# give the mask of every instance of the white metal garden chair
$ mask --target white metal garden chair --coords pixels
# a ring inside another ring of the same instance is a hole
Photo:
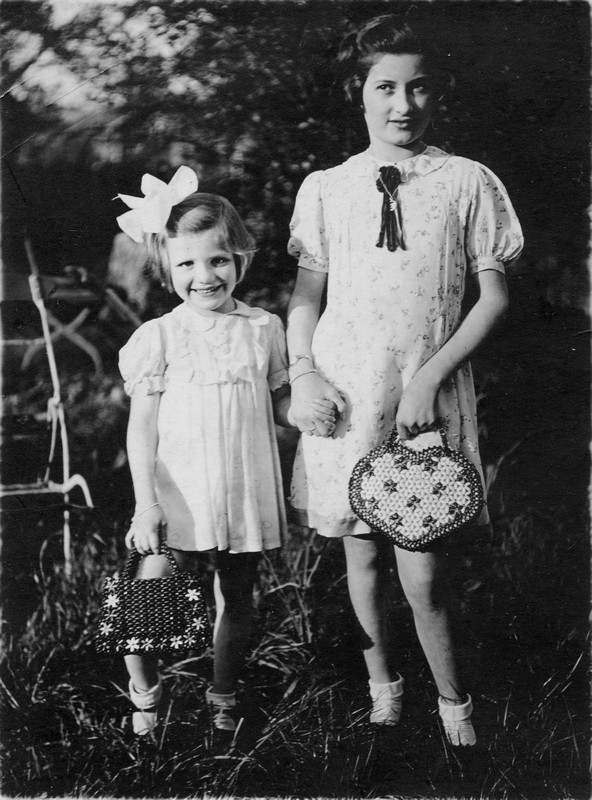
[[[35,482],[0,484],[0,497],[22,495],[62,494],[64,503],[63,518],[63,545],[66,575],[70,575],[72,567],[69,494],[76,488],[80,489],[87,507],[92,508],[93,504],[87,482],[80,474],[71,474],[68,435],[57,367],[54,352],[52,332],[42,289],[42,278],[29,239],[24,242],[30,267],[29,284],[31,296],[40,316],[43,334],[43,341],[48,361],[53,393],[47,403],[47,419],[50,430],[49,451],[44,472]],[[30,340],[22,339],[6,339],[3,344],[30,344]],[[61,456],[61,470],[55,462],[59,460],[58,449],[58,441],[60,446]],[[57,471],[60,477],[55,477]]]

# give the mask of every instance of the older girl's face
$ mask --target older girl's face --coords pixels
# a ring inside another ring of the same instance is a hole
[[[425,68],[423,56],[414,54],[385,54],[371,67],[363,87],[362,96],[365,119],[370,139],[370,151],[377,157],[386,160],[398,160],[416,155],[424,148],[421,139],[431,119],[436,100],[434,82]]]

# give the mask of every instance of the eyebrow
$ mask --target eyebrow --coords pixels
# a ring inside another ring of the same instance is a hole
[[[432,74],[426,73],[423,75],[421,75],[411,79],[412,80],[407,81],[408,84],[411,84],[419,82],[424,82],[427,80],[433,80]],[[377,78],[373,79],[373,82],[378,84],[383,83],[397,84],[398,81],[391,78],[385,78]]]
[[[227,256],[233,257],[235,255],[231,250],[221,249],[213,252],[208,258],[209,259],[218,257],[222,256],[226,257]],[[172,262],[177,263],[184,263],[188,261],[193,261],[194,257],[191,253],[186,255],[175,259],[171,259]]]

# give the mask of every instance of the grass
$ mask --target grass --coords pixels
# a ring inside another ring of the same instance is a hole
[[[59,510],[29,499],[5,501],[2,513],[2,647],[0,658],[2,797],[58,797],[219,798],[236,797],[419,798],[569,800],[590,797],[588,765],[588,520],[585,506],[587,414],[581,393],[583,339],[574,337],[582,326],[579,319],[566,327],[547,320],[545,358],[526,371],[537,344],[526,345],[524,325],[520,329],[524,357],[497,349],[503,365],[481,381],[482,430],[493,521],[492,532],[455,537],[450,581],[460,600],[459,631],[479,736],[479,746],[470,752],[453,752],[443,741],[435,709],[436,690],[414,632],[410,612],[398,583],[392,556],[385,550],[384,574],[389,590],[394,661],[406,678],[404,718],[396,731],[371,732],[365,723],[367,708],[366,676],[346,586],[344,558],[340,544],[292,526],[284,549],[262,560],[256,592],[256,624],[241,686],[242,724],[233,750],[220,758],[203,698],[211,673],[211,652],[163,661],[166,713],[154,741],[135,742],[129,728],[125,669],[119,660],[95,656],[91,640],[103,578],[122,564],[124,532],[131,505],[131,489],[124,456],[126,405],[113,369],[101,382],[72,366],[65,377],[74,466],[89,478],[98,509],[94,512],[73,511],[74,571],[69,580],[63,576]],[[7,410],[26,397],[31,412],[42,410],[46,394],[38,370],[33,386],[5,386]],[[562,392],[571,392],[566,426],[549,403],[547,361]],[[521,403],[524,379],[534,380],[537,392]],[[289,463],[291,440],[284,440],[284,463]]]
[[[2,796],[101,797],[257,797],[535,798],[587,798],[586,642],[580,621],[584,595],[572,572],[583,553],[571,525],[566,532],[561,521],[524,513],[521,518],[499,519],[490,542],[464,543],[455,582],[461,593],[463,625],[481,743],[474,753],[455,753],[443,743],[434,709],[435,690],[411,627],[408,609],[395,581],[391,582],[390,600],[401,670],[407,678],[405,722],[398,729],[373,735],[364,723],[366,705],[365,678],[349,607],[340,546],[293,528],[287,549],[262,560],[257,597],[256,628],[244,675],[242,698],[243,723],[230,757],[217,758],[203,695],[211,670],[211,654],[163,661],[166,715],[154,743],[136,742],[123,722],[127,713],[125,670],[119,661],[93,655],[92,631],[104,571],[114,570],[121,560],[121,541],[79,521],[74,576],[66,581],[61,567],[58,536],[45,539],[31,589],[36,595],[36,607],[16,625],[5,625],[0,669],[2,700]],[[566,566],[565,578],[557,581],[558,562]]]

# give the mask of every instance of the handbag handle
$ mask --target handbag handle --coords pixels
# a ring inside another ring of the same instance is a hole
[[[433,427],[430,429],[421,433],[427,433],[436,432],[440,434],[442,446],[445,450],[450,451],[450,447],[447,441],[445,427],[443,422],[441,419],[437,419]],[[404,446],[407,446],[404,440],[401,440],[398,434],[397,428],[395,425],[389,437],[388,444],[390,447],[394,447],[399,443]]]
[[[126,563],[122,572],[122,577],[129,580],[133,579],[137,572],[137,568],[142,558],[152,554],[141,554],[134,548],[129,554]],[[173,574],[181,574],[179,567],[167,543],[162,539],[162,524],[159,528],[160,548],[159,554],[165,555]]]

